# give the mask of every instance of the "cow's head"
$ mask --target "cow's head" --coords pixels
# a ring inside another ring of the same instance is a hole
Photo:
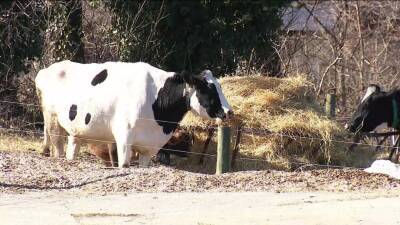
[[[222,120],[227,119],[233,115],[233,112],[231,107],[227,101],[218,82],[213,76],[210,70],[204,70],[200,76],[191,76],[187,74],[184,74],[184,80],[189,86],[190,90],[188,94],[190,108],[193,112],[205,118],[211,118],[216,119],[218,123]]]
[[[357,109],[354,113],[349,123],[345,126],[349,131],[354,133],[363,132],[369,132],[374,130],[375,128],[384,123],[392,123],[392,97],[388,96],[386,92],[381,91],[380,87],[376,85],[370,85],[367,90],[366,93]]]

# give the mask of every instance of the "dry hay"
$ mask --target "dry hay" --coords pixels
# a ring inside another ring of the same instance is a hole
[[[275,168],[286,169],[294,168],[297,164],[289,163],[294,161],[308,163],[322,162],[323,163],[340,162],[343,156],[341,152],[336,150],[339,146],[331,140],[342,136],[342,131],[337,123],[327,118],[322,109],[316,102],[311,83],[301,76],[282,78],[275,78],[259,76],[241,77],[224,77],[220,81],[224,93],[234,110],[236,118],[230,124],[235,128],[240,124],[247,128],[263,129],[273,132],[268,135],[244,134],[240,146],[240,157],[245,158],[267,159],[269,163],[259,162],[252,160],[238,160],[236,170],[247,169],[252,169],[250,165],[258,164],[255,169]],[[194,127],[206,127],[212,125],[212,121],[203,120],[189,112],[181,124],[185,128]],[[195,132],[197,141],[191,151],[200,152],[207,135],[203,132]],[[214,139],[210,145],[208,153],[215,154],[216,144]],[[207,166],[213,166],[213,162]]]

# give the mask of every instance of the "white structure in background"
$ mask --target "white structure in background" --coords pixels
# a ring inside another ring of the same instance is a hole
[[[370,167],[364,170],[365,171],[369,173],[376,173],[385,174],[396,179],[400,179],[400,165],[394,163],[388,160],[375,160]]]

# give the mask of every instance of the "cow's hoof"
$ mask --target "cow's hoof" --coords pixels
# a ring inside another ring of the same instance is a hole
[[[123,165],[118,168],[129,168],[130,165],[128,164],[123,164]]]
[[[102,164],[106,167],[115,167],[110,163],[112,162],[106,161],[102,161]]]
[[[46,157],[50,157],[50,152],[41,152],[40,155]]]
[[[50,157],[50,149],[48,148],[44,148],[40,154],[41,155],[45,157]]]

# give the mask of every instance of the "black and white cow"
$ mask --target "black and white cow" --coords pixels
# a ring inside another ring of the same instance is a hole
[[[191,111],[204,118],[215,119],[218,123],[232,114],[232,109],[223,94],[220,85],[209,70],[204,70],[200,76],[192,76],[187,73],[181,73],[167,72],[142,62],[136,63],[110,62],[102,64],[81,64],[68,61],[63,61],[54,64],[40,71],[35,80],[37,90],[42,106],[45,128],[44,148],[49,148],[50,143],[54,144],[56,149],[55,155],[61,157],[64,153],[63,147],[64,141],[63,136],[68,135],[68,143],[66,155],[67,159],[75,159],[82,142],[88,142],[101,144],[105,141],[115,142],[117,146],[119,167],[128,167],[131,154],[131,146],[140,153],[139,164],[146,166],[154,155],[167,143],[177,126],[187,112]]]
[[[380,87],[376,85],[370,85],[368,88],[366,93],[357,109],[352,116],[348,124],[346,124],[346,128],[351,132],[356,134],[360,132],[370,132],[376,129],[381,126],[387,126],[392,128],[399,129],[400,127],[399,115],[400,99],[400,90],[395,90],[388,92],[382,91]]]

